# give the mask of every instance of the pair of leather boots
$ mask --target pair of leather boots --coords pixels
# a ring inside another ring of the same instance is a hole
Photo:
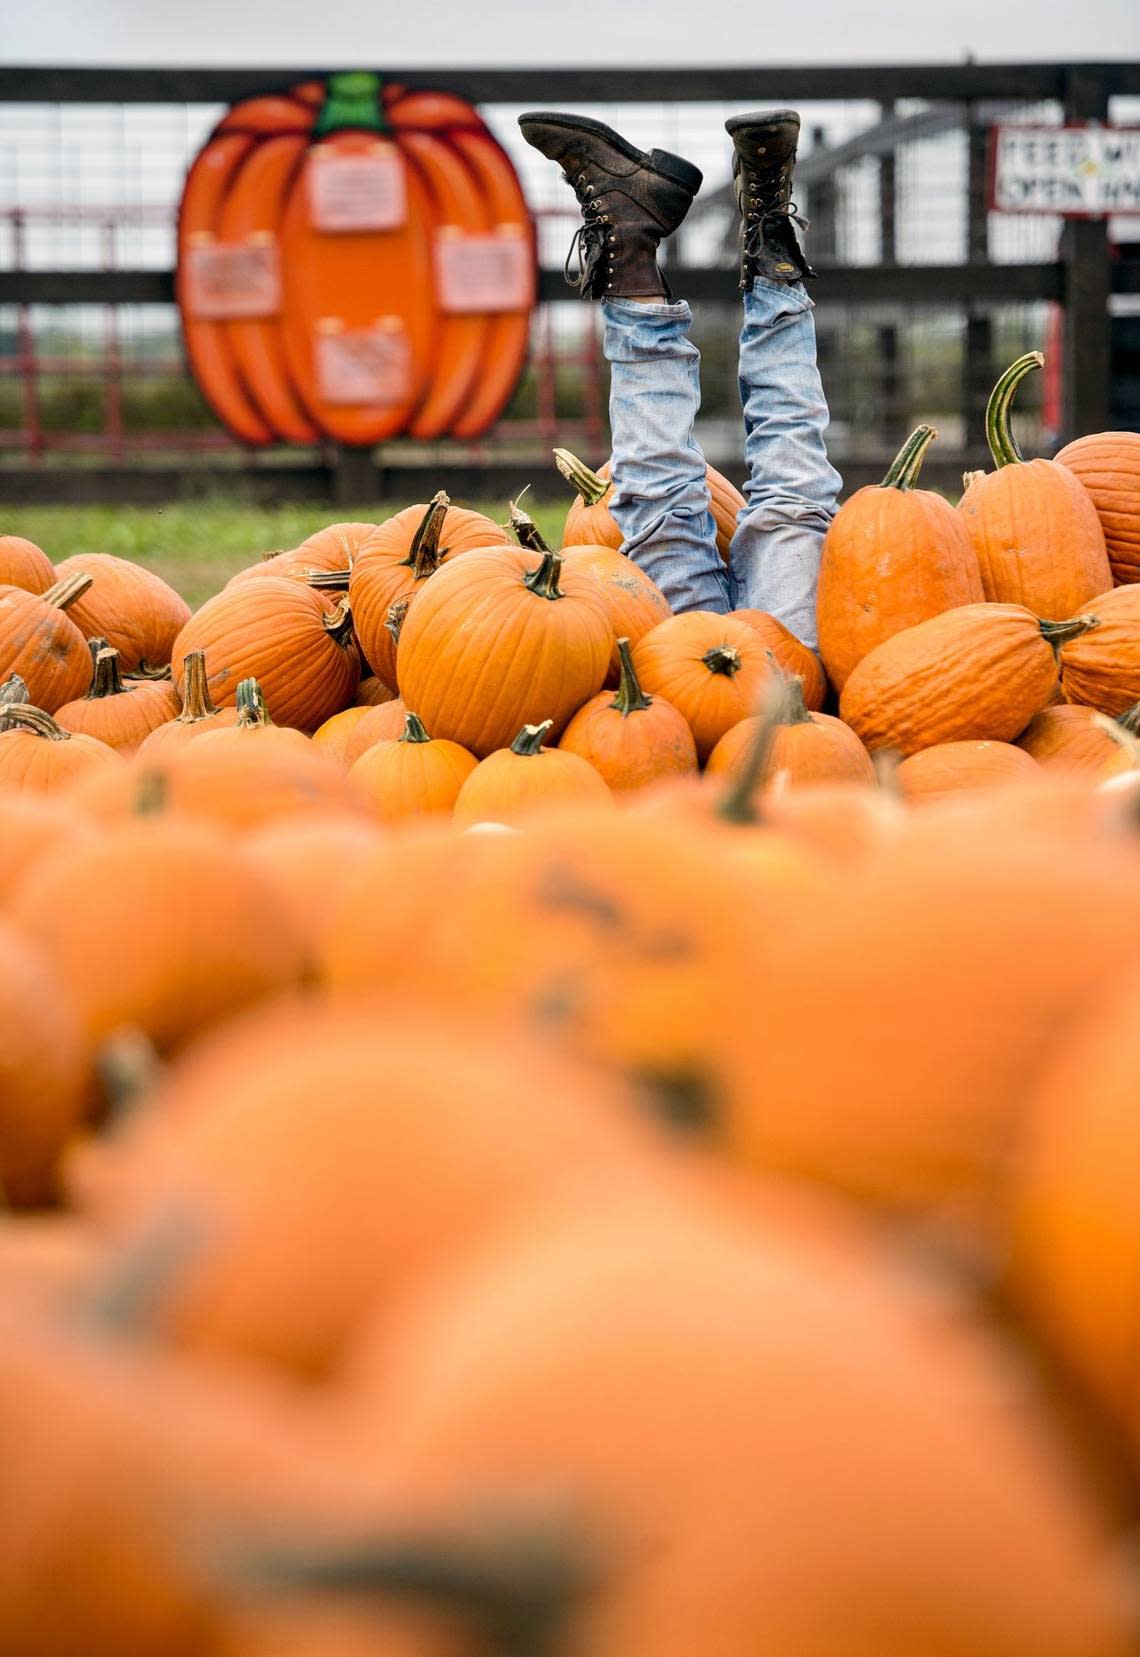
[[[607,125],[587,117],[557,112],[529,112],[518,119],[527,142],[560,165],[580,204],[583,218],[567,261],[567,278],[587,299],[673,297],[657,262],[657,246],[682,223],[702,183],[702,172],[687,160],[663,150],[640,151]],[[792,181],[800,124],[794,111],[741,113],[725,123],[734,145],[733,178],[740,213],[741,289],[748,290],[757,276],[786,284],[816,275],[802,254],[794,226],[802,225],[792,201]],[[576,250],[578,274],[569,271]]]

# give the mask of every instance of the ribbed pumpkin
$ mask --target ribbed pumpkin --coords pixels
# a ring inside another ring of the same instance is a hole
[[[562,539],[566,545],[598,544],[620,549],[624,538],[607,506],[613,491],[610,461],[594,472],[568,450],[554,449],[555,463],[560,473],[579,493],[570,508],[563,526]],[[737,514],[746,503],[740,491],[711,465],[706,471],[712,514],[715,522],[717,547],[722,559],[727,563],[729,547],[736,528]]]
[[[1140,434],[1129,430],[1091,434],[1078,439],[1061,450],[1054,459],[1075,474],[1090,495],[1102,526],[1114,583],[1122,584],[1140,581]]]
[[[42,948],[78,1014],[87,1041],[96,1045],[123,1027],[136,1027],[167,1052],[216,1020],[298,980],[302,963],[301,942],[286,903],[258,870],[211,828],[159,814],[107,827],[58,856],[41,860],[14,895],[9,910],[12,920]]]
[[[127,754],[135,752],[148,735],[175,718],[179,701],[170,681],[150,680],[122,681],[119,651],[112,646],[94,651],[94,672],[91,686],[84,698],[65,704],[56,712],[57,723],[74,734],[80,733],[95,737],[109,746]]]
[[[62,579],[73,574],[90,574],[95,584],[70,607],[69,615],[87,638],[102,636],[119,651],[121,670],[128,675],[140,669],[164,667],[171,662],[174,641],[191,616],[190,608],[171,586],[152,571],[133,562],[108,554],[80,553],[61,562],[56,573]]]
[[[396,682],[396,648],[402,623],[423,582],[448,559],[476,548],[508,543],[506,531],[482,514],[453,506],[445,492],[440,490],[430,503],[410,506],[377,527],[360,548],[349,576],[348,588],[356,632],[365,658],[376,676],[389,685]]]
[[[37,594],[45,592],[56,580],[55,569],[47,555],[33,542],[17,535],[0,535],[0,584],[16,586]]]
[[[508,749],[498,750],[479,763],[464,782],[455,801],[454,818],[460,827],[490,822],[515,826],[553,807],[609,803],[613,800],[606,782],[595,767],[576,753],[542,746],[551,729],[551,720],[538,725],[524,726]]]
[[[838,782],[875,783],[875,769],[865,747],[853,731],[838,718],[808,710],[798,679],[786,680],[784,702],[761,776],[762,781],[783,776],[791,786]],[[737,777],[743,774],[763,716],[754,715],[733,726],[719,741],[709,757],[706,769],[709,775]]]
[[[212,701],[207,680],[204,651],[196,650],[188,653],[183,664],[182,709],[177,715],[150,733],[140,745],[140,751],[149,762],[167,757],[209,730],[224,729],[236,724],[238,716],[236,706],[219,710]]]
[[[478,765],[474,756],[454,742],[430,738],[421,720],[413,713],[406,714],[401,737],[372,744],[350,767],[349,779],[370,802],[379,821],[396,822],[410,817],[451,812],[463,785]]]
[[[347,601],[334,605],[305,583],[280,577],[227,588],[203,605],[180,632],[175,643],[173,663],[175,683],[182,691],[184,658],[196,648],[205,652],[209,687],[214,699],[223,706],[234,702],[238,684],[249,676],[258,679],[275,722],[310,731],[350,703],[359,678],[359,663]]]
[[[760,633],[749,622],[731,614],[695,611],[673,616],[642,637],[633,650],[633,663],[642,686],[650,695],[660,695],[677,708],[691,728],[700,758],[704,762],[725,732],[755,711],[762,688],[775,670]]]
[[[609,614],[592,573],[564,566],[555,552],[538,556],[520,547],[471,551],[443,566],[419,594],[403,625],[397,656],[397,675],[402,699],[436,735],[454,741],[482,758],[512,742],[522,724],[550,720],[557,738],[574,712],[603,686],[614,644]]]
[[[396,698],[396,691],[373,674],[361,679],[356,695],[357,704],[370,706],[381,705]]]
[[[79,1126],[85,1109],[84,1058],[78,1021],[64,984],[35,942],[7,924],[0,924],[0,978],[6,990],[0,1001],[0,1187],[7,1207],[40,1204],[56,1195],[56,1165],[65,1144]]]
[[[1088,633],[1076,636],[1063,643],[1060,654],[1062,687],[1068,701],[1093,707],[1108,715],[1118,716],[1140,699],[1140,587],[1131,584],[1103,593],[1089,604],[1088,611],[1096,617],[1099,625]]]
[[[294,548],[266,554],[259,563],[250,566],[233,576],[228,585],[269,577],[285,577],[307,581],[312,575],[344,571],[350,567],[361,545],[377,526],[371,523],[346,522],[334,524],[316,532]]]
[[[629,639],[624,637],[617,640],[620,674],[617,692],[603,691],[586,703],[571,720],[558,743],[560,751],[575,754],[589,762],[616,794],[638,789],[663,778],[694,773],[698,763],[694,738],[684,717],[662,697],[651,697],[642,690],[633,665]]]
[[[85,636],[65,612],[93,585],[90,574],[76,574],[58,581],[38,596],[16,586],[0,586],[0,680],[16,673],[25,681],[32,704],[50,713],[85,693],[91,682],[93,667]]]
[[[745,608],[730,613],[752,626],[785,675],[799,679],[807,708],[813,712],[822,711],[827,696],[828,681],[819,657],[775,617],[764,611]]]
[[[407,710],[401,698],[394,698],[369,708],[366,717],[355,722],[345,742],[342,758],[345,765],[350,768],[370,747],[379,742],[398,739],[403,731]]]
[[[371,709],[366,705],[355,705],[332,716],[313,732],[312,739],[314,746],[346,767],[345,751],[347,743],[357,724]]]
[[[242,851],[272,883],[286,903],[305,946],[308,965],[313,968],[321,958],[329,924],[342,895],[379,842],[378,831],[362,814],[333,813],[269,821],[242,840]]]
[[[855,666],[869,651],[895,633],[946,610],[984,600],[978,560],[961,515],[940,494],[915,487],[925,453],[937,432],[922,424],[909,437],[879,485],[862,487],[841,506],[824,539],[817,604],[820,650],[829,679],[840,691]]]
[[[1020,747],[998,741],[954,741],[929,747],[903,760],[895,772],[895,783],[905,798],[912,801],[935,798],[948,794],[971,792],[1033,780],[1041,772],[1037,762]]]
[[[39,858],[83,835],[87,825],[65,792],[57,792],[50,795],[23,789],[0,787],[0,845],[4,848],[0,861],[0,910],[4,907],[11,892],[17,888],[25,873]]]
[[[42,710],[28,706],[5,706],[0,724],[0,788],[13,787],[49,792],[69,787],[87,774],[123,766],[122,757],[105,743],[84,734],[73,735]]]
[[[1031,722],[1019,738],[1017,745],[1048,770],[1094,778],[1123,753],[1122,746],[1104,726],[1102,717],[1092,708],[1071,704],[1061,704],[1043,709]],[[1117,722],[1125,733],[1140,738],[1140,702],[1121,715]]]
[[[889,747],[906,756],[942,742],[970,739],[1012,742],[1052,697],[1058,685],[1057,647],[1097,625],[1091,616],[1057,623],[1043,621],[1023,606],[996,603],[959,607],[900,632],[871,651],[851,674],[840,699],[840,713],[871,752]]]
[[[1016,360],[998,380],[986,410],[986,435],[996,471],[972,474],[958,507],[978,557],[986,600],[1025,606],[1042,618],[1063,619],[1073,616],[1112,584],[1104,534],[1091,498],[1072,471],[1054,461],[1038,459],[1025,463],[1011,431],[1010,414],[1014,392],[1028,373],[1044,365],[1042,354],[1034,351]]]

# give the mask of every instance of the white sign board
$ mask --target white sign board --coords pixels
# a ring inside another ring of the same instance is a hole
[[[1077,127],[998,126],[992,129],[990,155],[991,180],[990,205],[995,211],[1061,215],[1068,217],[1103,217],[1140,213],[1140,129],[1085,126]]]

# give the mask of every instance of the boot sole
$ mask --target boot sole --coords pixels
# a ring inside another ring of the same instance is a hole
[[[743,128],[782,124],[786,122],[793,122],[797,130],[800,128],[800,116],[795,110],[773,110],[750,111],[731,117],[724,123],[726,132],[732,135]]]
[[[542,111],[529,111],[518,117],[518,124],[525,134],[526,124],[532,122],[576,132],[587,131],[602,138],[627,159],[667,178],[693,196],[697,194],[703,181],[703,175],[697,167],[677,155],[658,149],[647,152],[639,150],[608,125],[592,118],[581,116],[568,117],[560,114]]]

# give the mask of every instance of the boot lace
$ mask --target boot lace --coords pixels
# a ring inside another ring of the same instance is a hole
[[[760,258],[768,231],[777,227],[780,221],[789,221],[803,231],[808,230],[810,222],[801,214],[797,205],[792,199],[789,185],[780,185],[766,195],[755,181],[748,185],[745,198],[743,254],[746,259],[755,260]]]
[[[594,186],[588,183],[585,171],[574,175],[567,173],[563,175],[574,190],[582,209],[583,222],[574,233],[564,264],[564,277],[568,284],[588,296],[593,295],[603,273],[600,268],[606,256],[608,216],[602,210],[602,204],[594,198]],[[572,268],[577,261],[577,272]]]

